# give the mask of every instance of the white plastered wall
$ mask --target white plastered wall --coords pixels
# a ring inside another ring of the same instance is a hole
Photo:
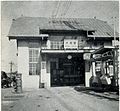
[[[85,67],[86,68],[90,67],[90,70],[87,70],[85,69],[85,85],[86,87],[90,87],[90,79],[92,75],[92,67],[88,65],[90,65],[88,61],[85,61]]]
[[[22,75],[22,87],[25,88],[36,88],[34,89],[39,88],[39,76],[37,75],[29,75],[29,53],[28,42],[26,41],[18,41],[18,73],[21,73]]]
[[[51,87],[50,76],[50,72],[49,70],[47,73],[47,68],[48,66],[50,71],[50,68],[50,61],[48,60],[44,61],[42,61],[41,64],[41,83],[44,83],[45,88],[47,88]],[[44,64],[44,68],[43,66]]]
[[[49,71],[45,71],[47,72],[46,75],[46,83],[47,81],[46,87],[51,87],[51,80],[50,67],[50,60],[47,60],[47,66]]]

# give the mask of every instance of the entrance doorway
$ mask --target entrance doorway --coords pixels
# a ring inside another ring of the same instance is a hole
[[[70,59],[67,58],[67,56],[59,58],[58,57],[58,62],[54,62],[56,61],[52,62],[52,60],[50,66],[51,66],[50,70],[51,68],[51,86],[68,86],[81,85],[79,84],[85,85],[85,66],[83,58],[83,56],[72,56],[72,58]]]

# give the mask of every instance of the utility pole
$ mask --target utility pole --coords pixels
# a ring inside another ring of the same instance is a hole
[[[116,31],[115,33],[116,29],[116,17],[112,17],[113,21],[114,31],[114,48],[116,45]]]
[[[113,21],[114,29],[114,40],[113,44],[114,42],[114,47],[113,51],[114,55],[113,60],[113,72],[115,79],[115,86],[118,86],[118,67],[117,63],[118,65],[117,61],[118,63],[117,58],[117,50],[116,37],[116,17],[112,17]]]
[[[12,69],[14,64],[12,61],[8,64],[10,64],[10,73],[12,73]]]

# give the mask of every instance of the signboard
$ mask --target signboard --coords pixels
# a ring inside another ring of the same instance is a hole
[[[84,53],[84,55],[83,56],[84,60],[90,60],[91,53]]]
[[[119,47],[119,41],[117,40],[112,40],[112,46],[117,46],[118,45]]]
[[[78,40],[72,39],[64,39],[64,49],[78,49]]]

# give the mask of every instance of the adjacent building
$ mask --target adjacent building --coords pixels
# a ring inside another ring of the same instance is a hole
[[[89,87],[89,80],[92,75],[91,60],[90,62],[91,53],[102,46],[112,46],[112,41],[114,38],[114,30],[108,25],[106,21],[102,21],[94,18],[54,18],[34,17],[21,17],[13,20],[12,23],[8,36],[10,40],[15,39],[16,39],[17,43],[18,69],[18,73],[22,73],[22,82],[23,88],[28,87],[37,88],[41,87],[41,84],[45,86],[46,87],[58,86],[83,85]],[[115,33],[115,34],[118,40],[118,33]]]

